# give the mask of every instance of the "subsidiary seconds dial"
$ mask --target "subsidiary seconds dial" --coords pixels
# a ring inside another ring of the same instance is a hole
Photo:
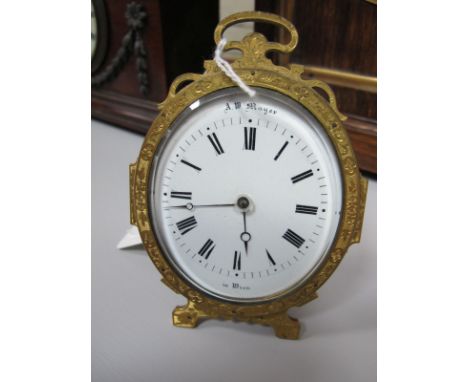
[[[180,115],[166,135],[156,154],[153,164],[150,191],[150,206],[153,228],[166,256],[182,277],[200,290],[217,298],[233,301],[260,301],[269,300],[292,290],[318,268],[332,244],[339,225],[342,195],[340,170],[333,147],[319,122],[298,103],[278,93],[258,88],[256,97],[250,98],[236,88],[229,88],[201,98]]]

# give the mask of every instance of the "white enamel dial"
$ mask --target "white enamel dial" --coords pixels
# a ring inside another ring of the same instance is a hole
[[[257,88],[257,95],[252,99],[237,88],[229,88],[212,94],[197,101],[181,114],[166,134],[156,153],[153,163],[149,197],[152,225],[159,243],[166,257],[181,275],[198,289],[215,297],[231,301],[265,301],[290,291],[314,272],[324,259],[333,243],[339,225],[342,200],[342,189],[340,169],[333,146],[320,124],[308,111],[295,101],[276,92]]]

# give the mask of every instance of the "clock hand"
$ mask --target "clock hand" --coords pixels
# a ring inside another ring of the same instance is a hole
[[[246,254],[247,256],[248,252],[248,242],[249,242],[251,238],[251,235],[248,231],[247,233],[246,220],[246,211],[242,212],[243,216],[244,230],[241,234],[240,237],[243,242],[244,242],[244,246]]]
[[[170,206],[164,208],[167,209],[176,209],[187,208],[185,209],[191,210],[194,208],[198,208],[217,207],[232,207],[236,205],[234,203],[228,204],[206,204],[194,205],[191,203],[187,203],[186,205],[182,205]]]
[[[246,211],[242,212],[243,216],[244,230],[244,232],[247,232],[246,221]]]

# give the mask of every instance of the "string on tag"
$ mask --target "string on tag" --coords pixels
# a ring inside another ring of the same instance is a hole
[[[222,38],[219,42],[216,48],[214,56],[214,60],[219,68],[229,77],[247,94],[251,97],[255,96],[256,92],[245,83],[237,74],[229,63],[221,57],[221,55],[227,42],[225,38]]]

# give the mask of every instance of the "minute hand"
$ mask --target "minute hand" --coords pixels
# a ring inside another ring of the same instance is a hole
[[[186,205],[182,205],[170,206],[164,208],[167,209],[178,209],[185,208],[190,210],[194,208],[199,208],[218,207],[232,207],[236,205],[234,203],[218,204],[202,204],[194,205],[191,203],[187,203]]]

